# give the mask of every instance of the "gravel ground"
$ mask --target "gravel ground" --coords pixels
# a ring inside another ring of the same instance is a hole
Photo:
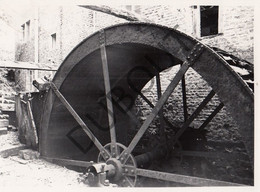
[[[21,145],[21,144],[18,139],[18,132],[13,132],[9,131],[8,134],[4,135],[0,135],[0,151]]]
[[[56,188],[60,189],[67,188],[86,189],[87,185],[86,185],[79,181],[79,173],[57,165],[53,164],[41,159],[27,160],[22,159],[16,156],[4,158],[0,157],[0,191],[9,191],[14,188],[21,190],[30,188],[33,189],[36,187],[38,192],[38,189],[52,188]],[[17,138],[18,132],[8,132],[8,135],[0,135],[0,151],[21,145]]]

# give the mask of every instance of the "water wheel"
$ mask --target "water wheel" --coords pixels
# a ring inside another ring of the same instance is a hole
[[[69,54],[61,65],[50,85],[50,88],[46,96],[40,131],[40,152],[42,156],[51,159],[58,159],[79,165],[92,167],[89,171],[100,164],[106,172],[110,181],[121,186],[136,186],[146,177],[159,181],[156,185],[174,183],[181,183],[185,185],[238,185],[227,181],[222,181],[209,178],[199,177],[176,171],[176,154],[181,153],[185,143],[185,134],[189,129],[192,136],[197,131],[202,132],[205,127],[224,106],[237,125],[239,133],[242,137],[248,156],[253,166],[254,119],[253,94],[248,86],[231,68],[226,61],[213,50],[194,39],[174,29],[151,24],[139,23],[128,23],[109,27],[94,34],[84,40]],[[211,88],[193,112],[188,115],[184,75],[190,69],[194,70]],[[165,118],[163,107],[175,89],[181,83],[184,122],[179,126],[171,126],[171,122]],[[191,129],[191,125],[194,120],[216,94],[220,102],[218,106],[199,128]],[[177,72],[172,76],[168,86],[162,93],[160,75],[164,70],[178,66]],[[156,91],[157,101],[153,104],[142,91],[153,77],[156,81]],[[143,109],[137,106],[138,98],[144,100],[151,108],[150,113],[144,117],[137,112]],[[150,142],[147,132],[153,123],[156,127],[157,143]],[[211,156],[212,153],[202,153],[202,156]]]

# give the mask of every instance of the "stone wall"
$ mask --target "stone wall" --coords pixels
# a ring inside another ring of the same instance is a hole
[[[159,5],[155,6],[142,6],[141,9],[141,15],[142,15],[146,18],[157,24],[164,25],[173,28],[178,29],[178,30],[190,35],[193,33],[192,28],[192,10],[189,6],[181,7],[176,8],[175,6],[166,6]]]
[[[219,10],[222,15],[222,31],[219,31],[223,34],[213,37],[209,38],[203,38],[201,39],[203,43],[220,48],[240,58],[247,60],[252,63],[254,62],[254,48],[253,50],[254,44],[254,7],[223,7]]]
[[[13,28],[11,19],[10,19],[8,13],[7,15],[1,6],[0,9],[0,60],[0,65],[4,66],[4,63],[1,63],[1,61],[13,61],[14,59],[15,47],[15,29]],[[8,77],[8,73],[10,75],[13,71],[9,69],[4,68],[0,68],[0,113],[3,111],[13,111],[14,109],[14,100],[15,88],[12,75]]]
[[[41,7],[39,10],[39,62],[43,63],[47,63],[51,62],[56,65],[60,65],[65,58],[72,50],[75,47],[83,40],[90,35],[100,29],[120,22],[124,22],[124,19],[119,19],[113,16],[104,13],[96,12],[91,10],[76,6],[63,6],[61,7],[51,7],[46,9],[46,7]],[[51,35],[56,33],[56,47],[54,48],[51,47]],[[48,21],[52,20],[52,22]]]
[[[253,172],[250,161],[247,155],[242,139],[235,121],[231,117],[229,113],[224,106],[205,128],[202,132],[196,131],[192,128],[198,129],[206,119],[221,102],[216,94],[190,125],[185,134],[180,139],[183,150],[206,151],[213,152],[212,157],[196,157],[183,156],[180,164],[176,164],[176,172],[178,173],[205,177],[214,179],[239,183],[243,183],[249,185],[253,185]],[[170,141],[173,136],[171,129],[180,129],[184,122],[183,102],[181,81],[171,95],[163,107],[163,115],[171,125],[164,123],[166,130],[167,136]],[[185,75],[187,106],[189,118],[199,105],[211,90],[211,87],[201,77],[201,76],[192,69],[189,69]],[[142,92],[154,105],[158,102],[156,83],[155,78],[146,84]],[[160,129],[159,117],[157,117],[149,127],[145,135],[150,144],[157,141],[160,133],[159,127]],[[160,73],[162,88],[163,93],[180,67],[176,66]],[[151,112],[152,108],[139,96],[136,102],[137,110],[142,112],[138,115],[142,123]],[[215,155],[223,153],[227,156],[225,157],[221,155],[219,157]]]
[[[23,39],[22,28],[19,37],[20,40],[16,42],[16,50],[15,59],[19,61],[36,62],[47,64],[51,66],[59,66],[66,57],[72,50],[74,47],[91,34],[102,28],[125,21],[123,19],[119,19],[113,16],[103,13],[91,11],[91,10],[76,6],[45,6],[25,12],[23,16],[24,20],[21,25],[30,20],[30,36]],[[52,78],[54,74],[49,72],[35,71],[31,72],[27,70],[20,70],[16,72],[17,82],[20,86],[21,91],[36,91],[31,85],[32,81],[30,78],[30,73],[36,78],[41,78],[46,75]],[[35,56],[35,44],[38,36],[38,62]],[[52,37],[56,33],[55,46],[53,46]],[[38,35],[36,29],[38,24]]]
[[[0,26],[1,24],[0,33],[0,61],[3,60],[14,60],[14,55],[15,49],[14,44],[15,30],[9,26],[6,22],[7,21],[3,21],[0,17]]]
[[[165,6],[159,5],[157,6],[141,6],[141,14],[155,23],[168,26],[169,27],[173,27],[187,34],[199,39],[204,43],[210,46],[215,46],[227,51],[239,57],[247,60],[253,63],[254,55],[253,47],[254,45],[254,7],[250,6],[219,6],[219,33],[221,34],[201,38],[198,31],[199,25],[199,6],[192,6],[176,7],[172,5],[170,6]]]
[[[254,11],[254,7],[240,7],[242,6],[231,7],[219,6],[219,24],[220,34],[201,38],[196,31],[198,27],[199,23],[198,7],[190,6],[176,7],[172,5],[168,6],[156,5],[158,6],[140,6],[141,16],[150,20],[155,23],[175,28],[183,32],[196,38],[209,45],[218,47],[250,61],[253,62]],[[56,7],[50,6],[48,7],[40,7],[38,11],[39,23],[39,62],[45,63],[52,62],[59,65],[72,49],[80,42],[94,32],[104,27],[119,23],[126,22],[125,20],[103,13],[76,6],[65,7]],[[34,41],[35,19],[35,10],[27,11],[24,22],[30,19],[31,25],[31,36],[29,40],[18,43],[17,48],[17,60],[22,61],[34,61]],[[56,33],[56,46],[53,50],[51,46],[51,35]]]

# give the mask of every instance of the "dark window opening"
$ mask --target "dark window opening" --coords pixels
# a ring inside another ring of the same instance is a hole
[[[22,39],[24,42],[25,38],[25,25],[24,24],[21,26],[22,30]]]
[[[200,6],[200,10],[201,28],[201,37],[205,36],[214,35],[218,34],[218,23],[219,11],[219,7],[217,6]]]
[[[27,34],[27,39],[29,39],[30,35],[30,20],[26,22]]]
[[[11,82],[15,82],[15,71],[13,70],[8,70],[6,75],[5,76],[7,80]]]
[[[55,33],[51,35],[51,40],[52,42],[51,41],[52,47],[52,49],[55,49],[56,47],[56,33]]]

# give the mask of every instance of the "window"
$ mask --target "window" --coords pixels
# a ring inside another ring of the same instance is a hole
[[[141,6],[139,5],[135,5],[134,9],[135,13],[140,14],[141,14]]]
[[[126,5],[125,7],[127,11],[132,11],[132,5]]]
[[[30,20],[26,22],[26,31],[27,41],[29,39],[30,35]]]
[[[28,20],[25,24],[21,25],[22,31],[22,40],[24,41],[28,41],[30,37],[30,20]]]
[[[33,89],[33,84],[32,83],[34,79],[33,75],[33,71],[31,70],[29,70],[29,86],[30,84],[29,90],[32,91]]]
[[[7,80],[11,82],[15,82],[15,71],[11,69],[12,70],[7,70],[7,74],[5,76]]]
[[[22,31],[22,40],[25,41],[25,25],[23,25],[25,24],[21,25]]]
[[[127,11],[132,12],[139,14],[141,13],[141,6],[139,5],[126,5],[125,8]]]
[[[217,6],[200,6],[200,29],[201,33],[200,36],[202,37],[204,36],[215,35],[219,33],[218,24],[219,26],[219,7]]]
[[[51,48],[54,49],[56,48],[56,33],[55,33],[51,35]]]

